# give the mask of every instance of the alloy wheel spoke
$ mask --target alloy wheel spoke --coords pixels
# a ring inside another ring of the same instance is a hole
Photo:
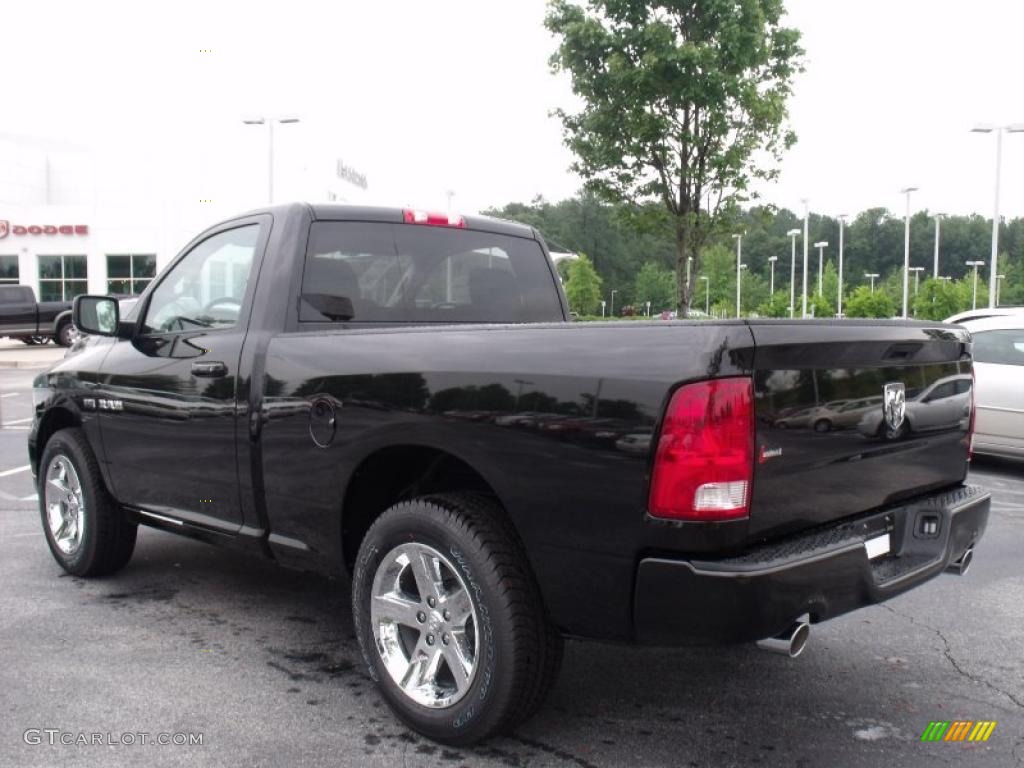
[[[69,491],[69,489],[62,478],[58,477],[48,479],[47,483],[50,488],[59,494],[61,498],[67,497],[66,496]]]
[[[450,640],[448,645],[442,646],[442,651],[447,665],[451,673],[458,691],[463,691],[466,687],[468,683],[471,670],[471,665],[466,658],[464,658],[460,650],[459,644],[455,641],[453,635],[450,635]]]
[[[422,600],[432,597],[436,599],[443,594],[443,587],[440,569],[440,561],[433,555],[425,551],[420,551],[410,558],[410,565]]]
[[[460,585],[445,596],[443,604],[445,608],[449,611],[449,620],[452,626],[464,627],[472,612],[472,604],[467,590]]]
[[[421,640],[400,683],[401,687],[408,691],[422,688],[431,684],[435,684],[438,670],[443,656],[439,648],[428,646]]]
[[[386,621],[414,628],[418,628],[420,624],[416,615],[422,610],[419,602],[408,599],[394,592],[381,595],[377,595],[372,598],[371,617],[374,622]]]

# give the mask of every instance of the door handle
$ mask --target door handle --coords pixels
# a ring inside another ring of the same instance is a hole
[[[191,372],[193,376],[211,378],[222,377],[226,375],[228,371],[225,363],[218,361],[212,361],[208,362],[200,361],[196,361],[191,364]]]

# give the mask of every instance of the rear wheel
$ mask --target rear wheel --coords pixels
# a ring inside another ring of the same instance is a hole
[[[369,671],[393,711],[412,728],[437,741],[457,745],[470,744],[514,728],[538,709],[558,672],[563,639],[549,624],[522,548],[499,506],[484,497],[455,494],[416,499],[393,506],[374,522],[361,544],[353,578],[353,608],[358,639]]]
[[[99,576],[119,570],[130,560],[135,544],[138,525],[126,518],[123,511],[109,494],[103,484],[95,457],[81,429],[69,428],[54,433],[47,443],[40,462],[39,479],[39,498],[42,523],[50,550],[57,562],[68,572],[78,576]]]
[[[825,419],[820,419],[814,423],[814,430],[819,433],[828,432],[831,428],[831,424],[829,420]]]

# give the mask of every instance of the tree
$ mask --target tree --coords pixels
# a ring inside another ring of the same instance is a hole
[[[570,309],[582,315],[596,314],[597,308],[601,298],[602,279],[599,275],[588,257],[584,254],[580,253],[578,258],[570,263],[566,269],[567,275],[567,280],[564,287]]]
[[[577,157],[573,169],[583,177],[588,187],[608,201],[632,203],[637,226],[671,233],[674,239],[678,303],[688,311],[693,296],[693,281],[686,285],[686,261],[692,256],[692,270],[700,270],[700,253],[750,195],[750,181],[776,178],[782,152],[796,140],[785,124],[792,79],[800,69],[799,31],[782,26],[783,0],[694,0],[685,4],[660,0],[591,0],[588,10],[569,0],[551,0],[545,24],[561,41],[550,61],[554,70],[569,73],[574,93],[584,101],[582,111],[573,115],[559,109],[567,145]]]
[[[763,317],[778,318],[782,318],[789,317],[789,296],[787,292],[781,291],[777,291],[770,297],[769,301],[765,302],[758,306],[757,313]]]
[[[941,321],[967,308],[962,300],[961,291],[951,281],[928,279],[922,284],[913,304],[913,312],[915,318]]]
[[[844,313],[850,318],[892,318],[897,312],[896,303],[888,291],[878,287],[873,293],[868,286],[862,285],[855,290],[846,301],[844,307]]]
[[[817,318],[830,318],[835,316],[836,309],[830,297],[820,293],[816,293],[812,296],[808,297],[808,312]]]
[[[651,312],[659,312],[674,306],[675,286],[676,282],[674,273],[653,262],[647,262],[639,271],[635,280],[634,295],[634,301],[643,309],[646,302],[651,302]]]

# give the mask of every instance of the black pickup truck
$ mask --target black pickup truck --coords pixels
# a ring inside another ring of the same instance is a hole
[[[971,342],[963,328],[924,322],[810,321],[573,322],[544,243],[534,229],[505,221],[390,209],[295,204],[261,210],[218,224],[193,240],[123,318],[113,297],[78,298],[74,321],[87,334],[54,369],[38,377],[29,450],[48,545],[62,568],[81,577],[111,573],[130,561],[138,523],[259,554],[294,567],[350,576],[354,620],[366,667],[394,711],[415,729],[441,742],[467,744],[515,726],[539,707],[559,668],[563,635],[659,645],[760,642],[794,656],[806,642],[811,624],[887,599],[951,569],[964,573],[987,524],[989,495],[965,484],[973,420]],[[943,379],[966,384],[932,388],[958,398],[916,424],[905,402]],[[853,403],[863,414],[816,419]]]
[[[51,339],[62,346],[69,347],[76,337],[71,314],[72,302],[55,301],[51,302],[37,302],[33,289],[29,286],[17,285],[1,285],[0,290],[0,335],[20,340],[27,344],[47,343]]]

